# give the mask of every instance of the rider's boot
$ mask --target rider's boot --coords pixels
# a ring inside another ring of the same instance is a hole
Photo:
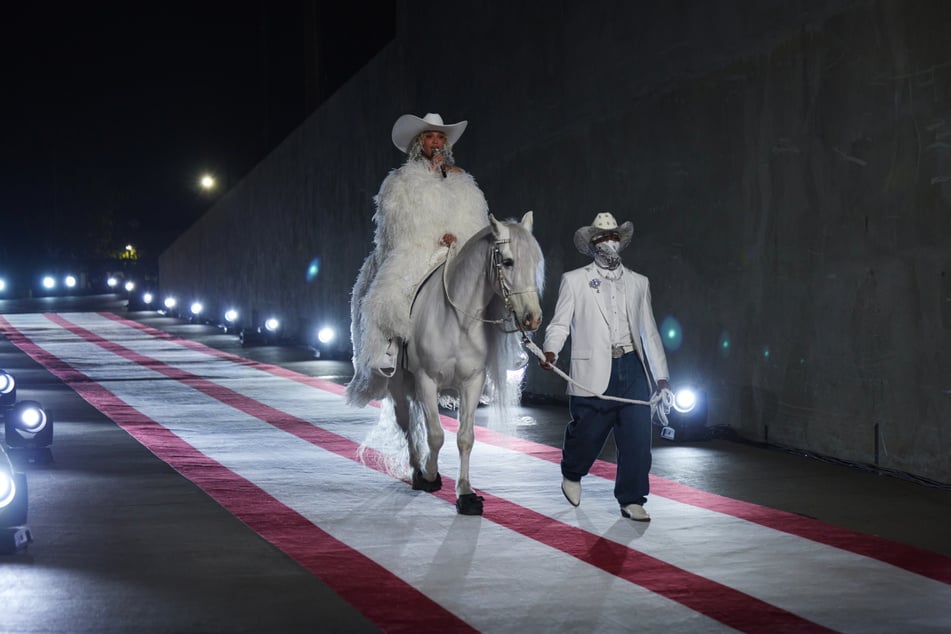
[[[396,371],[396,367],[397,347],[392,338],[388,340],[387,346],[384,352],[378,359],[374,369],[377,373],[387,378],[392,377]]]

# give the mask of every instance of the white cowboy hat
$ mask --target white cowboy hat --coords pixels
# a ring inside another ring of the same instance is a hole
[[[403,152],[408,153],[410,145],[417,135],[427,130],[437,130],[446,134],[449,143],[454,145],[462,135],[467,126],[468,121],[463,121],[453,124],[445,124],[441,116],[436,113],[427,113],[423,119],[411,114],[402,115],[395,123],[392,130],[392,140],[395,146]]]
[[[618,253],[630,244],[633,234],[633,224],[628,221],[619,226],[615,218],[611,213],[604,212],[597,214],[591,226],[582,227],[577,230],[574,236],[574,243],[579,252],[590,257],[595,257],[595,251],[592,244],[593,240],[607,233],[616,233],[619,237]]]

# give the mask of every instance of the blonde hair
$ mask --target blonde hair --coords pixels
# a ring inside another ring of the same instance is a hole
[[[422,154],[422,150],[421,135],[426,131],[422,132],[413,139],[407,152],[410,161],[415,161],[426,159]],[[454,159],[452,151],[452,144],[447,140],[444,145],[442,152],[446,158],[449,164],[454,164]]]

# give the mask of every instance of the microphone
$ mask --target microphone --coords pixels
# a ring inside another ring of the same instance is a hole
[[[439,171],[442,172],[442,177],[446,179],[446,161],[448,160],[445,154],[438,148],[433,148],[433,157],[434,161],[437,156],[441,156],[443,158],[442,163],[439,164]]]

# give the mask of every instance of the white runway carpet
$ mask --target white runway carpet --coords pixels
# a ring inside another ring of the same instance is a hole
[[[0,316],[0,327],[8,338],[241,520],[324,581],[386,631],[583,632],[814,632],[951,632],[951,559],[804,518],[705,493],[659,478],[652,478],[651,524],[623,520],[612,503],[613,465],[601,462],[585,481],[582,507],[572,509],[560,494],[559,450],[479,428],[472,460],[472,484],[486,500],[483,517],[459,517],[454,508],[455,422],[447,418],[447,439],[440,457],[444,489],[434,494],[421,492],[356,459],[356,449],[376,423],[377,408],[354,409],[345,405],[338,385],[223,353],[109,314]]]

